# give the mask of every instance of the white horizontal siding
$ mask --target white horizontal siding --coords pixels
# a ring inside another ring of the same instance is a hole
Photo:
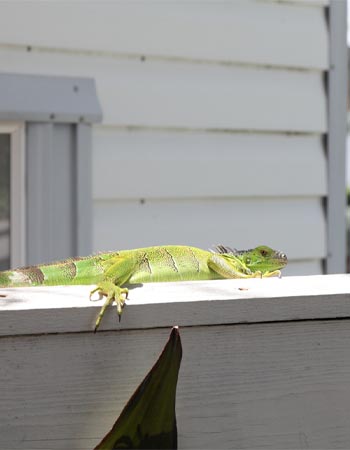
[[[93,144],[94,152],[93,168],[94,166],[93,195],[96,200],[111,199],[170,198],[240,197],[255,196],[263,197],[276,195],[283,196],[326,196],[327,186],[326,159],[321,138],[317,136],[275,135],[257,134],[223,134],[199,132],[184,133],[180,132],[140,131],[125,131],[97,127],[95,131]]]
[[[151,0],[140,2],[84,2],[83,8],[81,2],[21,2],[19,11],[18,2],[2,2],[0,20],[0,42],[84,50],[89,51],[182,58],[218,61],[229,61],[258,64],[267,64],[308,68],[325,69],[328,65],[327,25],[323,6],[324,2],[258,2],[251,0],[236,0],[232,2],[155,2]]]
[[[326,223],[321,200],[327,195],[327,167],[322,137],[327,131],[327,105],[323,74],[328,67],[328,34],[324,7],[328,1],[262,1],[238,0],[234,2],[107,2],[79,2],[21,3],[21,15],[15,3],[3,4],[0,19],[0,65],[1,71],[95,77],[105,121],[94,130],[93,196],[94,200],[94,246],[95,251],[168,243],[186,243],[203,247],[220,242],[239,247],[248,247],[263,243],[285,250],[292,261],[287,273],[320,273],[326,252]]]
[[[95,78],[103,111],[105,124],[112,124],[213,129],[293,131],[298,132],[325,132],[327,128],[327,112],[323,78],[321,72],[219,66],[204,64],[192,64],[178,62],[117,60],[101,57],[74,54],[18,51],[0,48],[0,67],[6,72],[37,73],[56,75],[91,76]]]
[[[324,270],[322,259],[314,259],[296,260],[289,260],[288,264],[284,270],[283,268],[283,277],[292,275],[293,276],[316,275],[322,274]]]
[[[282,250],[292,259],[322,258],[326,255],[325,240],[325,226],[321,201],[313,198],[290,198],[256,199],[249,198],[245,199],[218,199],[169,201],[147,201],[143,203],[135,201],[95,201],[94,206],[94,238],[95,248],[101,250],[123,249],[161,244],[187,244],[205,248],[217,244],[224,244],[240,248],[249,248],[262,244],[267,244],[274,248]]]

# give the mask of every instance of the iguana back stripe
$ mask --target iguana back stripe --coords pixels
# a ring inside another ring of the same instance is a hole
[[[179,270],[177,266],[174,258],[171,253],[170,253],[168,249],[165,248],[164,251],[165,256],[166,260],[165,259],[166,264],[168,264],[175,272],[179,272]]]

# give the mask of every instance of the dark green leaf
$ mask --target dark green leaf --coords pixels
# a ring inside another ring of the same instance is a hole
[[[181,341],[178,328],[174,326],[168,341],[156,363],[130,399],[124,408],[111,430],[94,450],[131,449],[177,449],[177,433],[175,407],[176,388],[182,353]]]

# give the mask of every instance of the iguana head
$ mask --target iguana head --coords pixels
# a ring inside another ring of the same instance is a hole
[[[287,265],[288,260],[286,255],[282,252],[274,250],[267,246],[258,246],[258,247],[244,251],[237,251],[236,257],[237,255],[245,265],[253,272],[259,271],[263,273],[267,272],[271,272],[275,270],[279,270],[283,268]]]
[[[238,250],[222,245],[220,245],[215,248],[216,252],[221,254],[227,258],[232,258],[237,259],[242,262],[245,267],[249,269],[252,273],[259,272],[263,274],[269,272],[277,271],[285,267],[288,261],[287,256],[282,252],[274,250],[267,246],[259,246],[253,249],[245,250]]]

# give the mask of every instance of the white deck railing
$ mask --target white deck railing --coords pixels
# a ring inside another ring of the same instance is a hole
[[[88,302],[89,286],[0,289],[0,309],[0,449],[92,449],[110,429],[126,402],[156,360],[166,342],[172,326],[179,324],[183,347],[183,356],[177,392],[177,409],[179,448],[350,448],[350,275],[330,275],[273,279],[263,279],[147,284],[131,290],[127,306],[119,324],[115,308],[109,308],[98,333],[92,333],[95,318],[102,302]]]

